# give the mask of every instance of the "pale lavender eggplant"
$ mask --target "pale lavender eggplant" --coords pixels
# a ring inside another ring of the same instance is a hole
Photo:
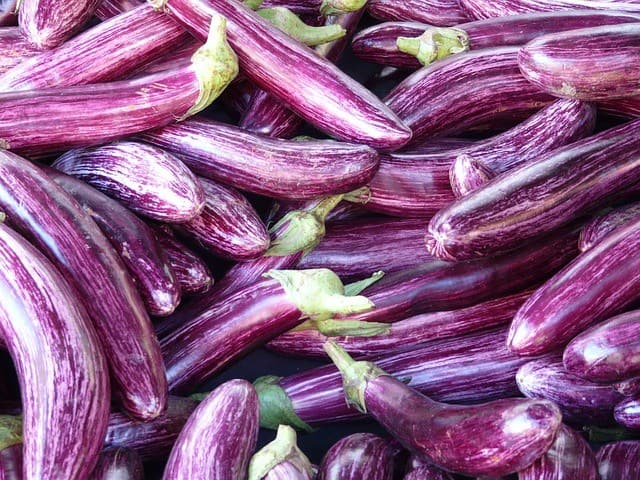
[[[418,37],[430,26],[424,23],[401,21],[377,24],[359,31],[352,40],[351,47],[355,56],[365,61],[399,68],[415,70],[422,66],[415,56],[402,52],[397,47],[397,37]]]
[[[0,480],[23,480],[23,447],[20,443],[0,450]]]
[[[413,132],[413,140],[417,141],[423,138],[454,135],[475,127],[500,121],[516,121],[527,117],[552,101],[553,97],[543,93],[523,77],[518,68],[517,61],[518,47],[502,47],[473,51],[453,56],[416,71],[393,89],[385,98],[385,102]]]
[[[473,18],[479,19],[508,16],[527,13],[578,10],[606,10],[630,13],[640,13],[640,2],[637,0],[606,0],[460,0],[461,5],[466,12]]]
[[[516,379],[520,391],[529,398],[544,398],[553,401],[560,407],[565,421],[580,425],[609,425],[613,423],[613,408],[625,398],[609,384],[600,384],[588,381],[567,372],[564,368],[560,354],[550,354],[524,364],[517,372]]]
[[[453,405],[435,401],[410,387],[397,378],[391,376],[372,362],[356,362],[335,342],[327,342],[325,349],[342,374],[347,402],[362,412],[370,414],[408,450],[444,469],[469,476],[498,476],[512,473],[527,467],[548,450],[552,444],[561,425],[561,413],[555,404],[547,400],[512,398],[471,406]]]
[[[389,439],[385,439],[370,433],[355,433],[343,438],[331,446],[322,459],[316,480],[358,480],[362,479],[377,480],[393,480],[395,458],[399,449],[397,443]]]
[[[637,299],[640,292],[638,286],[640,279],[636,252],[640,242],[640,219],[637,219],[612,232],[595,246],[583,253],[556,274],[550,278],[530,297],[515,315],[511,325],[508,343],[510,349],[521,355],[534,355],[549,352],[567,343],[578,334],[596,322],[602,321],[617,313]]]
[[[631,396],[640,391],[640,376],[636,376],[631,378],[620,381],[613,384],[614,388],[619,392],[625,396]]]
[[[160,414],[165,408],[167,391],[166,379],[158,342],[142,301],[124,265],[98,226],[79,204],[41,170],[31,163],[8,151],[0,151],[0,208],[7,216],[7,222],[47,255],[72,283],[79,293],[91,317],[109,364],[114,388],[123,407],[133,416],[144,419],[150,419]]]
[[[244,190],[271,197],[289,199],[308,199],[323,195],[348,192],[364,185],[372,178],[378,167],[379,160],[376,151],[366,146],[326,140],[300,141],[269,138],[245,131],[237,127],[203,119],[191,120],[140,135],[142,140],[174,153],[193,171],[200,176],[213,179]],[[288,175],[281,175],[284,170]]]
[[[210,39],[188,65],[178,69],[136,79],[90,85],[0,93],[0,145],[7,149],[23,151],[33,154],[52,152],[104,143],[135,133],[168,124],[197,112],[209,105],[235,76],[238,70],[235,56],[226,42],[224,18],[216,17],[212,26]]]
[[[253,386],[245,380],[236,379],[226,382],[219,386],[204,399],[192,414],[177,438],[164,471],[163,480],[241,480],[246,479],[249,460],[256,446],[259,426],[259,406],[257,394]]]
[[[22,35],[17,27],[0,27],[0,51],[3,53],[0,56],[0,74],[4,73],[19,63],[30,57],[38,54],[39,50],[28,42]]]
[[[24,458],[23,473],[25,478],[50,479],[85,479],[97,461],[108,419],[110,394],[107,364],[89,316],[76,292],[65,280],[54,265],[24,239],[3,224],[0,228],[0,285],[4,294],[0,303],[0,328],[3,340],[10,352],[16,367],[20,381],[24,421]]]
[[[229,41],[237,54],[243,73],[260,87],[277,97],[297,114],[319,129],[343,140],[356,142],[381,149],[394,150],[406,144],[411,139],[411,131],[375,95],[341,71],[333,64],[279,31],[260,16],[238,2],[229,2],[225,0],[156,0],[156,4],[172,15],[200,40],[204,39],[208,30],[211,15],[216,13],[227,18]]]
[[[433,1],[425,0],[411,0],[400,2],[392,0],[370,0],[367,8],[369,14],[378,19],[385,20],[408,21],[416,21],[434,25],[445,26],[455,25],[463,22],[471,18],[461,6],[458,0],[437,0]]]
[[[17,0],[2,0],[0,3],[0,27],[13,26],[17,26]]]
[[[640,217],[640,202],[636,203],[632,203],[616,208],[601,215],[596,216],[588,223],[582,229],[579,240],[579,249],[583,252],[589,249],[608,234],[628,221]]]
[[[314,480],[316,477],[313,466],[307,456],[297,447],[297,436],[295,430],[287,425],[279,425],[275,439],[253,455],[249,464],[248,473],[248,480]]]
[[[429,222],[427,248],[436,258],[461,260],[502,253],[539,237],[605,205],[626,189],[633,187],[640,179],[640,167],[637,150],[640,146],[640,121],[634,121],[605,131],[547,153],[497,177],[438,212]]]
[[[408,470],[404,475],[403,480],[454,480],[450,473],[440,469],[434,465],[423,461],[414,455],[412,455],[409,462]]]
[[[199,181],[184,163],[171,154],[151,145],[129,141],[122,141],[111,144],[97,147],[71,150],[63,154],[52,164],[53,168],[84,181],[105,194],[117,200],[132,211],[155,220],[172,223],[181,223],[195,219],[203,210],[205,202],[205,192]]]
[[[191,220],[181,223],[179,230],[188,236],[193,238],[207,250],[219,256],[239,261],[249,260],[260,256],[269,248],[269,235],[265,226],[255,209],[241,193],[230,187],[224,186],[208,179],[200,178],[197,180],[204,190],[205,198],[204,208],[200,214]]]
[[[616,405],[614,411],[614,416],[617,423],[631,430],[640,430],[640,394],[637,393],[632,396],[627,397]]]
[[[90,480],[143,480],[144,476],[142,461],[136,452],[130,449],[119,447],[102,450],[98,462],[89,479]]]
[[[539,458],[530,466],[523,470],[518,472],[518,480],[572,480],[576,479],[587,480],[599,480],[598,470],[594,453],[585,439],[576,431],[562,424],[554,442],[546,453]]]
[[[143,4],[143,0],[102,0],[97,8],[95,12],[96,17],[103,21],[116,16],[133,9]]]
[[[52,169],[45,172],[61,187],[74,198],[99,226],[127,268],[145,304],[148,313],[155,316],[166,316],[173,312],[180,301],[180,286],[165,254],[157,243],[153,233],[145,223],[120,204],[81,181]]]
[[[621,480],[634,478],[640,470],[640,441],[620,441],[606,444],[599,448],[596,455],[600,480]]]
[[[189,38],[188,34],[168,16],[157,14],[150,5],[142,4],[133,10],[101,23],[57,47],[25,60],[0,76],[0,91],[26,90],[112,81],[124,78],[138,67],[163,55],[168,48]]]

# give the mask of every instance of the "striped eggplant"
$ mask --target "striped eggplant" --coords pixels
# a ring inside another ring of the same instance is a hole
[[[421,460],[413,454],[409,459],[408,469],[403,478],[403,480],[454,480],[450,473],[443,470],[427,462]]]
[[[638,283],[640,279],[635,253],[640,241],[640,219],[637,219],[612,232],[605,238],[589,250],[583,253],[543,284],[525,303],[515,315],[511,325],[508,343],[511,350],[521,355],[534,355],[549,352],[567,343],[578,334],[594,323],[605,320],[615,314],[638,298]]]
[[[190,63],[192,57],[203,43],[189,36],[189,38],[181,43],[170,51],[153,61],[146,63],[138,68],[133,74],[133,76],[143,76],[180,68]],[[238,80],[235,78],[231,85],[235,85]],[[227,88],[223,94],[229,90]],[[174,24],[176,22],[171,20]]]
[[[502,253],[569,223],[609,202],[624,190],[634,186],[640,179],[640,155],[636,152],[640,145],[640,121],[634,121],[604,131],[550,152],[538,159],[534,159],[497,177],[438,212],[431,220],[428,229],[427,249],[436,257],[449,260],[461,260]]]
[[[464,10],[473,18],[481,19],[486,18],[500,17],[520,14],[538,12],[545,12],[579,10],[613,10],[628,13],[640,13],[640,2],[637,0],[459,0]]]
[[[0,56],[0,75],[26,59],[39,53],[39,50],[28,42],[22,35],[17,27],[0,27],[0,51],[3,53]]]
[[[17,26],[17,0],[2,0],[0,3],[0,27],[13,26]]]
[[[125,448],[110,448],[102,451],[99,458],[98,463],[90,476],[89,480],[143,480],[144,476],[142,461],[135,451]]]
[[[608,101],[598,102],[598,106],[599,110],[606,115],[609,115],[615,117],[620,117],[624,119],[632,119],[640,116],[640,96],[630,97],[620,98]]]
[[[373,362],[355,362],[336,342],[327,342],[325,349],[342,374],[347,402],[362,412],[370,414],[408,450],[444,469],[470,476],[496,476],[509,474],[527,467],[548,450],[552,444],[561,425],[561,413],[555,404],[547,400],[533,400],[516,398],[496,400],[492,402],[470,406],[453,405],[435,401],[408,386],[400,380],[391,376]]]
[[[231,187],[227,187],[207,179],[199,178],[198,182],[203,188],[205,196],[204,208],[200,214],[191,220],[181,223],[179,231],[196,240],[207,250],[219,256],[239,261],[243,261],[259,257],[269,248],[269,236],[265,226],[255,209],[243,195]]]
[[[640,430],[640,394],[637,393],[625,398],[616,405],[614,411],[614,417],[617,423],[631,430]]]
[[[0,150],[0,209],[7,215],[7,222],[50,258],[77,290],[92,319],[109,365],[115,392],[126,411],[137,418],[150,419],[160,414],[165,409],[167,390],[165,373],[158,343],[142,301],[125,267],[97,225],[78,203],[41,170],[29,162],[8,151]]]
[[[378,19],[383,20],[416,21],[434,25],[446,26],[459,24],[470,18],[460,4],[458,0],[411,0],[400,2],[392,0],[370,0],[367,9],[369,14]]]
[[[331,42],[346,36],[346,32],[339,24],[317,25],[310,25],[306,23],[290,10],[284,7],[276,6],[277,7],[261,8],[256,12],[277,28],[299,42],[308,46],[313,47]]]
[[[70,150],[59,157],[53,164],[53,168],[79,179],[117,200],[131,210],[141,215],[160,221],[172,223],[182,223],[196,218],[203,211],[205,200],[204,190],[195,175],[177,158],[159,148],[141,143],[128,141],[123,141],[98,147]]]
[[[268,138],[248,132],[236,127],[204,119],[194,119],[140,135],[142,140],[174,153],[193,171],[200,176],[213,179],[244,190],[271,197],[289,199],[308,199],[323,195],[348,192],[362,186],[373,177],[378,167],[378,154],[368,146],[349,144],[327,140],[299,141]],[[288,175],[281,175],[284,170]]]
[[[224,0],[152,0],[153,5],[169,13],[197,38],[203,40],[207,33],[211,15],[218,14],[227,18],[229,39],[231,45],[237,53],[243,73],[257,85],[277,97],[297,114],[317,128],[339,139],[356,142],[385,150],[394,150],[406,144],[411,139],[411,132],[375,95],[341,71],[333,64],[284,34],[239,2],[231,2]]]
[[[583,252],[593,247],[599,241],[612,231],[619,227],[628,221],[640,217],[640,202],[634,202],[619,207],[596,216],[588,223],[584,226],[580,234],[579,243],[579,249]]]
[[[613,385],[616,390],[620,393],[626,396],[630,396],[636,393],[640,392],[640,375],[635,377],[630,378],[614,383]]]
[[[0,480],[23,480],[23,447],[20,443],[0,450]]]
[[[226,41],[225,20],[217,15],[213,20],[210,38],[192,59],[190,64],[179,69],[135,79],[102,84],[0,93],[0,145],[12,150],[27,151],[31,154],[52,152],[103,143],[145,130],[159,127],[196,113],[210,104],[237,74],[236,58]]]
[[[107,364],[96,334],[88,315],[74,289],[70,287],[54,265],[24,239],[4,225],[0,225],[0,286],[4,294],[0,302],[0,332],[16,366],[20,382],[24,421],[24,455],[23,476],[29,479],[85,479],[97,461],[108,419],[110,394]]]
[[[99,20],[103,21],[129,11],[139,6],[144,3],[143,0],[102,0],[96,10],[95,15]]]
[[[599,448],[596,455],[600,480],[615,480],[630,479],[634,477],[640,469],[640,441],[620,441],[606,444]]]
[[[260,3],[260,8],[266,8],[278,6],[287,8],[299,14],[307,14],[338,15],[360,10],[363,6],[366,0],[266,0]]]
[[[180,287],[166,256],[157,243],[153,233],[144,222],[123,206],[81,181],[48,168],[45,173],[76,200],[98,225],[127,268],[145,304],[148,313],[155,316],[163,316],[171,314],[180,302]]]
[[[198,406],[192,414],[177,438],[164,471],[163,480],[241,480],[246,478],[249,461],[256,446],[259,426],[259,405],[256,391],[250,383],[244,380],[236,379],[224,383],[211,392]]]
[[[311,462],[303,452],[297,446],[297,438],[295,430],[286,424],[278,427],[276,438],[253,455],[250,461],[248,471],[248,480],[311,480],[315,478]]]

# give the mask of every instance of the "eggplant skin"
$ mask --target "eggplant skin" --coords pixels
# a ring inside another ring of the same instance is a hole
[[[135,451],[125,448],[107,448],[101,453],[97,464],[89,480],[143,480],[144,474],[142,461]]]
[[[636,13],[640,13],[640,4],[635,0],[515,0],[459,0],[465,11],[471,16],[478,19],[498,17],[537,12],[544,12],[578,10],[615,10],[619,12]]]
[[[579,243],[579,249],[583,252],[589,249],[609,233],[628,221],[640,217],[640,202],[635,202],[617,208],[595,217],[588,223],[584,226],[580,234]]]
[[[596,454],[598,465],[600,480],[619,480],[636,478],[640,469],[640,441],[629,440],[609,443],[600,447]]]

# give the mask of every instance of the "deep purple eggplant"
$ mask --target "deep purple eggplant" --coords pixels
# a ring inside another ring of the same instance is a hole
[[[102,84],[0,93],[0,145],[12,150],[27,151],[33,154],[64,150],[75,147],[83,147],[110,141],[145,130],[159,127],[196,113],[210,104],[237,74],[237,59],[226,41],[225,20],[215,16],[209,41],[194,56],[190,64],[179,69],[135,79]]]
[[[23,448],[22,443],[1,449],[0,452],[0,480],[23,480]]]
[[[214,179],[238,188],[270,197],[290,199],[306,199],[329,194],[348,192],[364,185],[372,178],[378,167],[378,154],[372,149],[362,145],[347,144],[328,140],[300,141],[269,138],[250,133],[239,128],[210,120],[198,119],[183,122],[141,135],[141,139],[174,153],[185,162],[190,169],[200,176]],[[288,175],[281,175],[284,170]]]
[[[171,14],[192,33],[202,41],[206,35],[212,13],[227,17],[229,40],[237,54],[243,73],[260,87],[277,97],[286,104],[297,114],[319,129],[343,140],[356,142],[381,149],[394,150],[406,144],[411,139],[411,131],[372,93],[342,72],[333,64],[279,31],[260,16],[238,2],[229,2],[225,0],[154,0],[153,4]]]
[[[633,430],[640,430],[640,394],[637,393],[622,400],[615,406],[614,415],[616,422],[628,429]]]
[[[17,0],[2,0],[0,3],[0,27],[13,26],[17,26]]]
[[[248,471],[248,480],[311,480],[315,478],[311,462],[297,446],[297,438],[295,430],[287,425],[279,425],[275,439],[253,455],[250,461]]]
[[[10,152],[0,150],[0,210],[6,213],[9,225],[15,228],[50,258],[72,283],[79,293],[92,319],[109,364],[114,387],[122,405],[130,414],[143,419],[153,418],[165,409],[167,386],[160,349],[142,301],[125,267],[97,225],[76,201],[36,166]]]
[[[579,240],[579,249],[584,252],[589,249],[608,234],[628,221],[640,217],[640,202],[628,204],[614,209],[603,214],[595,217],[588,223],[582,229]]]
[[[31,479],[85,479],[97,461],[108,419],[110,394],[107,364],[96,334],[88,315],[74,289],[70,287],[54,265],[24,239],[4,225],[0,225],[0,286],[4,294],[0,303],[0,332],[16,366],[20,382],[24,421],[24,477]],[[73,408],[68,405],[73,398]]]
[[[640,13],[640,2],[637,0],[460,0],[461,5],[468,13],[471,17],[479,19],[508,16],[527,13],[578,10],[603,10],[616,11],[628,13]]]
[[[0,51],[3,53],[0,56],[0,75],[26,59],[39,53],[39,50],[28,42],[22,35],[17,27],[0,27]]]
[[[90,480],[143,480],[144,475],[142,461],[135,451],[125,448],[118,447],[107,449],[101,452],[98,462],[89,479]]]
[[[455,25],[471,18],[461,6],[458,0],[411,0],[400,2],[392,0],[370,0],[367,7],[368,11],[373,17],[383,20],[414,21],[423,22],[428,24],[444,26]]]
[[[194,174],[177,158],[159,148],[141,143],[128,141],[123,141],[97,147],[71,150],[59,157],[52,165],[57,170],[80,179],[120,202],[132,211],[155,220],[173,223],[179,223],[191,220],[198,216],[204,208],[205,196],[203,188]]]
[[[366,0],[265,0],[260,5],[261,8],[278,7],[284,7],[299,14],[307,14],[338,15],[360,10],[363,6]]]
[[[594,453],[587,442],[578,432],[566,426],[562,425],[553,444],[548,451],[531,465],[518,473],[518,480],[600,480],[598,476],[598,470]]]
[[[408,450],[444,469],[470,476],[509,474],[527,467],[549,449],[561,425],[562,416],[557,406],[547,400],[502,399],[483,404],[470,406],[451,405],[432,400],[393,377],[371,362],[356,362],[335,342],[327,342],[325,349],[342,374],[347,402],[362,412],[370,414]]]
[[[427,462],[421,460],[413,454],[410,459],[408,469],[403,478],[403,480],[454,480],[450,473],[443,470]]]
[[[614,383],[613,385],[616,390],[620,393],[626,396],[630,396],[636,393],[640,392],[640,375],[635,377],[630,378]]]
[[[640,441],[621,441],[606,444],[600,447],[596,454],[600,480],[621,480],[634,478],[640,470]]]
[[[613,409],[624,397],[609,384],[599,384],[588,381],[569,373],[564,369],[561,356],[557,354],[552,354],[531,361],[523,365],[518,371],[516,378],[520,391],[529,398],[545,398],[555,402],[560,408],[566,422],[582,425],[586,424],[603,425],[613,424]]]
[[[257,394],[253,386],[245,380],[236,379],[226,382],[219,386],[204,399],[192,414],[177,438],[164,471],[163,480],[206,480],[214,478],[218,480],[242,480],[246,478],[249,461],[256,446],[259,426],[259,406]]]
[[[469,52],[451,57],[419,70],[411,75],[394,88],[385,98],[385,102],[413,132],[413,141],[429,137],[448,136],[463,132],[472,127],[501,120],[517,120],[525,118],[549,103],[553,97],[543,93],[523,77],[518,68],[517,61],[518,47],[500,47]]]
[[[95,16],[102,21],[104,21],[108,19],[129,11],[139,6],[144,3],[142,0],[102,0],[97,8],[95,12]]]
[[[430,221],[427,248],[435,257],[451,260],[461,260],[502,253],[569,223],[607,203],[623,190],[634,186],[640,179],[640,155],[636,152],[640,146],[640,120],[609,129],[555,150],[502,174],[438,212]]]
[[[549,352],[567,343],[575,336],[593,324],[607,319],[637,299],[639,295],[638,285],[640,281],[638,259],[636,253],[640,240],[640,218],[612,232],[588,251],[583,253],[543,284],[527,301],[514,316],[509,335],[509,349],[521,355],[534,355]]]
[[[180,301],[180,286],[165,254],[157,243],[153,233],[146,224],[126,208],[83,182],[49,168],[45,173],[76,200],[98,225],[126,266],[144,302],[148,313],[155,316],[165,316],[173,312]]]

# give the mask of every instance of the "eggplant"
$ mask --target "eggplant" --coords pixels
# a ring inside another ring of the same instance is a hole
[[[52,169],[47,169],[45,173],[78,202],[83,209],[98,225],[127,268],[145,304],[148,313],[155,316],[165,316],[173,312],[179,303],[181,297],[180,286],[166,256],[157,243],[153,233],[145,223],[123,206],[81,181]]]
[[[640,180],[640,165],[636,149],[640,146],[640,121],[634,121],[605,131],[557,149],[507,172],[497,177],[438,212],[429,222],[427,248],[436,257],[449,260],[461,260],[503,253],[567,224],[609,202],[623,191],[632,187]]]
[[[478,19],[498,17],[537,12],[569,11],[578,10],[603,10],[616,11],[635,14],[640,12],[640,3],[636,0],[538,0],[460,0],[461,5],[466,12],[471,16]]]
[[[211,15],[218,14],[227,18],[229,41],[237,54],[244,74],[257,85],[281,100],[297,114],[317,128],[339,139],[356,142],[380,149],[393,150],[405,145],[411,139],[411,131],[376,96],[328,61],[279,31],[260,16],[238,2],[229,2],[224,0],[155,0],[151,3],[170,14],[198,39],[203,40],[207,33]]]
[[[104,21],[129,11],[143,4],[143,0],[102,0],[96,10],[95,15],[99,20]]]
[[[322,459],[316,480],[358,480],[362,479],[379,480],[392,480],[394,476],[394,468],[395,458],[399,451],[397,443],[389,439],[385,439],[370,433],[355,433],[343,438],[331,446]]]
[[[15,363],[20,382],[24,421],[24,455],[23,474],[25,478],[52,479],[85,479],[97,461],[108,420],[110,393],[107,363],[88,314],[73,288],[66,281],[54,265],[24,239],[5,225],[0,223],[0,286],[4,294],[0,303],[0,333]]]
[[[606,444],[599,448],[596,455],[600,480],[620,480],[634,477],[640,469],[640,441],[620,441]]]
[[[163,480],[202,480],[215,478],[221,480],[238,480],[246,478],[249,461],[257,442],[259,423],[259,405],[256,391],[250,383],[244,380],[237,379],[228,381],[219,386],[206,397],[195,410],[180,433],[172,450],[164,471]]]
[[[408,386],[400,380],[391,376],[372,362],[355,362],[336,342],[325,343],[325,349],[342,374],[347,402],[362,412],[370,414],[408,450],[444,469],[470,476],[493,475],[504,475],[518,471],[530,465],[550,448],[560,428],[562,416],[557,406],[548,400],[522,399],[518,398],[496,400],[488,403],[470,406],[452,405],[435,401]]]
[[[628,221],[640,217],[640,202],[634,202],[622,206],[609,211],[603,214],[596,216],[588,223],[582,229],[579,240],[579,249],[583,252],[589,249],[609,233]]]
[[[427,462],[422,461],[414,455],[410,458],[408,471],[407,471],[402,480],[454,480],[450,473],[443,470]]]
[[[0,51],[2,51],[0,58],[0,74],[1,74],[30,57],[39,53],[39,50],[28,42],[22,35],[17,27],[0,27]]]
[[[235,55],[226,42],[225,20],[216,16],[212,25],[210,40],[194,56],[190,64],[179,69],[135,79],[94,85],[45,89],[0,93],[0,144],[9,149],[39,154],[104,143],[135,133],[167,124],[196,113],[210,104],[236,75],[238,70]]]
[[[78,203],[41,170],[29,162],[8,151],[0,150],[0,209],[7,215],[7,223],[18,231],[49,257],[78,291],[98,333],[98,337],[109,364],[111,376],[119,401],[129,414],[142,419],[152,419],[165,409],[167,386],[160,349],[144,306],[125,267],[97,225]]]
[[[636,376],[631,378],[620,381],[613,384],[614,387],[617,391],[625,396],[630,396],[640,391],[640,376]]]
[[[219,181],[240,189],[270,197],[288,199],[307,199],[330,194],[349,192],[366,184],[374,175],[378,167],[378,154],[369,147],[327,140],[301,141],[273,139],[246,132],[239,128],[204,119],[194,119],[140,135],[142,140],[174,153],[197,175]],[[283,170],[288,172],[287,176],[282,175]]]
[[[0,450],[0,478],[3,480],[23,480],[23,448],[21,444],[17,444]]]
[[[360,10],[366,1],[360,0],[265,0],[259,6],[263,8],[276,7],[285,7],[299,14],[307,14],[338,15]]]
[[[0,27],[13,26],[17,26],[17,0],[3,0],[0,4]]]
[[[614,417],[617,423],[631,430],[640,430],[640,394],[636,393],[631,396],[625,398],[616,405],[614,411]]]
[[[187,40],[182,42],[170,52],[163,55],[157,59],[146,63],[139,67],[131,76],[143,76],[180,68],[189,63],[197,50],[201,47],[202,43],[188,35]],[[231,84],[232,86],[239,80],[235,79]],[[171,20],[174,24],[176,23]]]
[[[398,2],[391,0],[370,0],[367,7],[368,13],[377,19],[384,20],[416,21],[434,25],[444,26],[455,25],[471,18],[460,5],[459,1],[455,0],[438,0],[434,1],[422,0],[411,0],[402,2]]]
[[[545,398],[554,402],[559,406],[566,422],[579,425],[590,424],[605,426],[613,423],[613,409],[624,397],[609,384],[599,384],[588,381],[567,372],[564,368],[560,354],[550,354],[524,364],[517,372],[516,379],[520,391],[526,396],[532,398]]]
[[[124,448],[112,448],[104,450],[101,454],[97,466],[93,471],[89,480],[143,480],[144,476],[142,461],[135,451]]]
[[[250,461],[248,469],[248,480],[313,480],[315,477],[311,463],[304,453],[297,446],[297,439],[295,430],[285,424],[278,427],[276,438],[253,455]]]

